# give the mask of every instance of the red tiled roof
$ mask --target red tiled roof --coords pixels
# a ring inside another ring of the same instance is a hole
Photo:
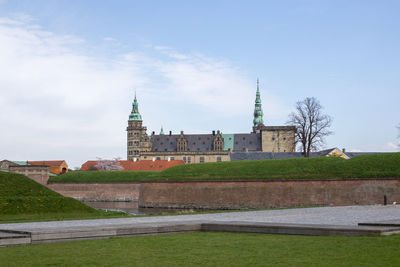
[[[55,166],[59,166],[65,162],[64,160],[60,160],[58,161],[28,161],[29,164],[34,165],[40,165],[51,166],[51,167]]]
[[[159,160],[155,161],[149,160],[142,160],[134,162],[135,161],[125,160],[118,161],[125,171],[161,171],[163,170],[171,167],[180,165],[185,164],[184,161],[180,160],[173,160],[169,161],[165,160]],[[94,166],[98,164],[98,162],[96,161],[88,161],[81,165],[80,171],[81,170],[89,170],[93,169]]]

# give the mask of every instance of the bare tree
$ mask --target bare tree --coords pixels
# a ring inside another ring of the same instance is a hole
[[[321,147],[325,142],[324,138],[327,136],[332,134],[333,132],[329,130],[332,122],[332,118],[328,115],[322,114],[322,107],[317,99],[313,97],[308,97],[303,100],[296,103],[296,111],[291,113],[287,122],[288,125],[292,125],[296,127],[297,131],[295,137],[296,144],[299,144],[303,153],[305,157],[309,157],[311,151],[315,151]]]
[[[121,159],[119,158],[115,158],[112,160],[107,160],[99,158],[98,157],[97,164],[93,167],[97,170],[107,171],[122,170],[123,168],[120,164],[119,160]]]

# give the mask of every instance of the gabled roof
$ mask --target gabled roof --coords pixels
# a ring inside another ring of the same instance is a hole
[[[163,160],[158,160],[154,161],[150,160],[142,160],[134,162],[135,161],[125,160],[118,161],[125,171],[160,171],[171,167],[185,164],[184,161],[180,160],[169,160],[171,161]],[[92,170],[92,168],[98,164],[98,161],[88,161],[83,164],[82,165],[80,170]]]
[[[52,167],[58,167],[62,165],[63,163],[67,163],[63,160],[57,160],[55,161],[28,161],[29,164],[34,165],[42,165]]]
[[[20,166],[22,166],[31,165],[26,161],[11,161],[11,162],[16,164]]]
[[[252,160],[273,159],[282,159],[299,158],[303,158],[304,156],[305,155],[301,152],[232,152],[234,153],[230,153],[231,161],[248,160]],[[310,157],[319,157],[328,156],[334,153],[335,152],[342,154],[346,158],[351,158],[340,150],[336,148],[331,148],[329,149],[328,149],[316,152],[311,152],[309,156]]]

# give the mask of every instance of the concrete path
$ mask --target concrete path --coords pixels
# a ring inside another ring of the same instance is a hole
[[[400,225],[373,225],[358,226],[359,223],[375,223],[379,221],[400,221],[400,205],[390,205],[386,206],[376,205],[374,206],[361,206],[327,207],[291,209],[239,212],[219,213],[188,215],[164,216],[86,220],[27,223],[0,224],[0,231],[27,232],[31,234],[31,243],[50,242],[66,240],[101,238],[115,236],[177,232],[206,230],[208,231],[225,229],[229,231],[298,234],[323,234],[330,235],[334,234],[347,235],[378,235],[400,232]],[[311,228],[320,230],[310,232]]]

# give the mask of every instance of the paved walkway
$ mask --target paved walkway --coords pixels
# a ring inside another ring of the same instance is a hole
[[[238,221],[243,222],[266,223],[281,223],[304,224],[355,226],[359,223],[363,223],[392,220],[400,220],[400,205],[389,205],[385,206],[379,205],[371,206],[355,206],[333,207],[304,208],[296,209],[268,210],[262,211],[234,212],[205,214],[189,215],[161,216],[132,218],[101,219],[89,220],[62,221],[27,223],[0,224],[0,230],[30,231],[37,230],[67,229],[73,227],[103,227],[123,225],[131,225],[147,223],[180,223],[193,221],[224,222]]]

